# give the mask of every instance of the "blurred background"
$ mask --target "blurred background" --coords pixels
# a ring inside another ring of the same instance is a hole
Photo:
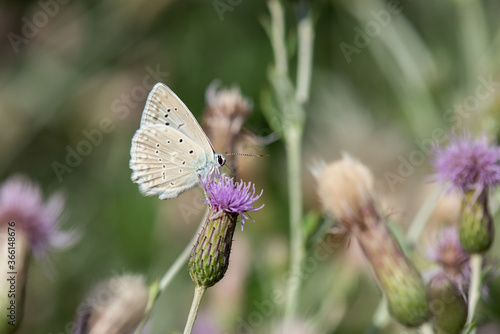
[[[203,211],[198,205],[201,193],[197,188],[169,201],[142,196],[130,179],[129,156],[131,140],[139,124],[147,94],[158,80],[170,86],[200,121],[205,107],[205,90],[215,78],[224,86],[238,85],[243,95],[253,101],[253,112],[244,127],[262,138],[273,133],[261,111],[261,94],[270,90],[267,72],[274,56],[262,21],[269,17],[266,1],[197,1],[39,0],[0,2],[0,179],[22,172],[41,184],[46,194],[62,190],[67,198],[64,227],[81,229],[83,239],[70,250],[50,254],[58,274],[48,279],[40,265],[32,261],[28,281],[25,321],[21,333],[68,333],[78,306],[95,283],[121,273],[143,273],[149,282],[161,277],[192,237]],[[500,124],[500,3],[494,0],[398,1],[310,1],[315,15],[315,36],[311,99],[307,106],[307,123],[304,137],[303,184],[305,211],[320,213],[315,180],[308,169],[314,161],[338,159],[345,150],[370,167],[377,177],[383,205],[403,231],[424,199],[432,172],[426,143],[446,140],[447,133],[465,128],[497,138]],[[273,294],[285,288],[288,254],[288,219],[285,153],[279,140],[257,150],[271,156],[263,159],[245,158],[240,160],[241,177],[265,192],[257,204],[265,203],[265,208],[251,216],[256,221],[247,223],[244,232],[236,231],[231,264],[225,278],[209,292],[201,307],[197,333],[247,333],[250,325],[259,333],[363,333],[368,329],[381,295],[363,258],[348,246],[337,247],[332,255],[310,270],[304,284],[300,312],[303,316],[290,330],[280,326],[280,306],[268,302]],[[168,333],[182,330],[191,302],[193,286],[187,270],[182,270],[154,307],[151,323],[151,333]],[[494,323],[500,319],[500,278],[490,281],[489,296],[481,306],[481,320]],[[297,14],[296,1],[286,1],[287,42],[294,74]],[[384,332],[391,333],[412,332],[392,323]],[[326,324],[325,328],[310,330],[315,322]],[[498,207],[500,193],[492,197],[494,208]],[[500,332],[500,328],[490,324],[493,333]],[[78,159],[71,152],[85,152]],[[498,254],[498,241],[492,254]]]

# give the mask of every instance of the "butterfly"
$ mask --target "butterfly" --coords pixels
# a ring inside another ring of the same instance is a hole
[[[148,96],[142,116],[140,127],[136,132],[132,140],[130,167],[133,172],[131,177],[133,182],[137,183],[142,194],[147,195],[159,195],[159,199],[171,199],[199,184],[200,178],[219,172],[226,162],[224,155],[216,153],[210,141],[188,108],[171,89],[162,83],[157,83],[153,88]]]

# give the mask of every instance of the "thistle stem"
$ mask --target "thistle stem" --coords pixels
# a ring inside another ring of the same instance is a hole
[[[387,300],[384,296],[379,303],[375,312],[374,313],[372,322],[373,326],[372,331],[373,333],[377,333],[378,331],[386,326],[390,319],[390,314],[389,316]]]
[[[292,128],[287,130],[286,143],[287,161],[289,196],[290,224],[290,259],[291,257],[290,266],[291,278],[287,283],[287,302],[285,310],[285,315],[290,318],[296,311],[298,303],[298,296],[300,288],[301,275],[300,271],[302,262],[305,254],[304,243],[304,235],[301,224],[302,218],[302,203],[301,180],[301,145],[302,131],[298,128]]]
[[[270,0],[268,3],[269,10],[271,15],[271,44],[272,44],[275,61],[275,65],[278,72],[283,75],[288,75],[288,65],[286,53],[285,38],[285,33],[284,12],[283,8],[279,0]]]
[[[482,285],[481,273],[482,271],[482,263],[483,259],[481,254],[475,254],[471,256],[470,260],[471,268],[471,281],[469,289],[468,317],[467,322],[468,326],[468,333],[475,333],[475,329],[473,327],[475,326],[474,321],[476,309],[479,301]]]
[[[159,286],[160,294],[169,285],[174,277],[175,277],[182,267],[187,261],[190,255],[193,245],[196,241],[206,219],[208,212],[208,207],[201,220],[200,224],[197,229],[192,238],[188,243],[185,248],[172,265],[165,274],[160,281]]]
[[[298,25],[298,55],[296,93],[296,99],[298,103],[303,104],[307,102],[309,98],[310,85],[312,73],[313,47],[314,38],[313,21],[308,4],[301,2],[299,5],[299,13],[300,19]]]
[[[156,300],[163,291],[169,286],[173,279],[179,272],[183,265],[188,261],[193,245],[196,241],[198,237],[200,231],[206,219],[208,212],[208,207],[201,220],[200,224],[197,229],[192,238],[187,244],[183,251],[169,268],[160,281],[158,287],[156,294],[150,294],[150,301],[148,301],[148,306],[145,312],[143,319],[137,328],[134,334],[140,334],[146,323],[149,318],[152,309]]]
[[[286,150],[287,154],[290,215],[290,226],[291,240],[290,244],[291,272],[293,279],[288,281],[287,292],[287,302],[285,310],[286,317],[292,317],[297,309],[301,278],[300,270],[305,254],[305,234],[301,225],[303,213],[302,204],[301,176],[302,136],[304,125],[304,119],[301,117],[299,122],[289,124],[285,132]],[[308,101],[312,71],[313,43],[314,38],[312,17],[309,5],[304,2],[299,2],[298,41],[297,77],[295,99],[297,104],[301,107]]]
[[[408,230],[406,235],[409,247],[413,248],[417,243],[429,219],[437,204],[439,199],[443,192],[442,189],[435,189],[427,198],[417,213]]]
[[[183,334],[191,334],[196,318],[198,313],[199,307],[201,303],[201,300],[206,290],[206,288],[202,286],[196,286],[192,304],[191,307]]]

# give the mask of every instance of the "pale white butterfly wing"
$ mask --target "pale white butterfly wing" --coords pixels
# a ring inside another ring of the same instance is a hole
[[[194,187],[199,183],[199,174],[205,172],[205,169],[214,167],[212,151],[208,152],[185,134],[173,128],[162,125],[151,125],[138,129],[132,140],[130,167],[133,171],[132,180],[139,185],[141,193],[145,195],[159,195],[160,199],[166,199],[175,198],[181,193]]]
[[[207,152],[214,153],[213,146],[195,118],[184,103],[179,99],[175,93],[162,83],[157,83],[153,88],[148,97],[143,113],[141,121],[141,128],[153,125],[162,125],[169,128],[173,128],[182,133],[191,139]]]

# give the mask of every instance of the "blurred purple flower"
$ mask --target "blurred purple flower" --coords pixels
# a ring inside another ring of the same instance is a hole
[[[436,147],[434,163],[436,171],[435,177],[439,182],[448,182],[462,193],[471,190],[481,191],[486,188],[496,186],[500,184],[500,148],[495,144],[490,144],[486,135],[484,135],[474,140],[470,134],[464,134],[464,135],[452,137],[447,147]]]
[[[13,220],[16,224],[16,230],[23,231],[27,236],[32,250],[35,255],[41,257],[45,256],[49,247],[64,249],[70,247],[78,241],[78,234],[74,231],[60,231],[61,215],[64,209],[65,199],[59,194],[51,195],[44,203],[42,191],[38,185],[31,182],[27,177],[16,175],[6,180],[0,187],[0,217],[2,224]]]
[[[250,182],[246,184],[242,181],[238,182],[234,182],[234,179],[225,176],[223,173],[218,180],[211,176],[204,178],[201,182],[207,197],[203,202],[211,206],[215,212],[214,217],[218,215],[223,211],[230,213],[238,214],[242,217],[241,226],[243,231],[244,220],[249,218],[244,214],[247,212],[255,212],[261,209],[264,205],[257,208],[253,206],[254,202],[262,196],[262,190],[259,195],[255,195],[255,185]]]
[[[467,291],[470,279],[470,266],[469,261],[470,255],[464,251],[460,243],[458,231],[456,227],[445,227],[436,234],[434,240],[435,240],[434,245],[427,250],[427,258],[439,265],[439,269],[431,276],[433,277],[442,274],[444,274],[455,283],[464,294]]]

